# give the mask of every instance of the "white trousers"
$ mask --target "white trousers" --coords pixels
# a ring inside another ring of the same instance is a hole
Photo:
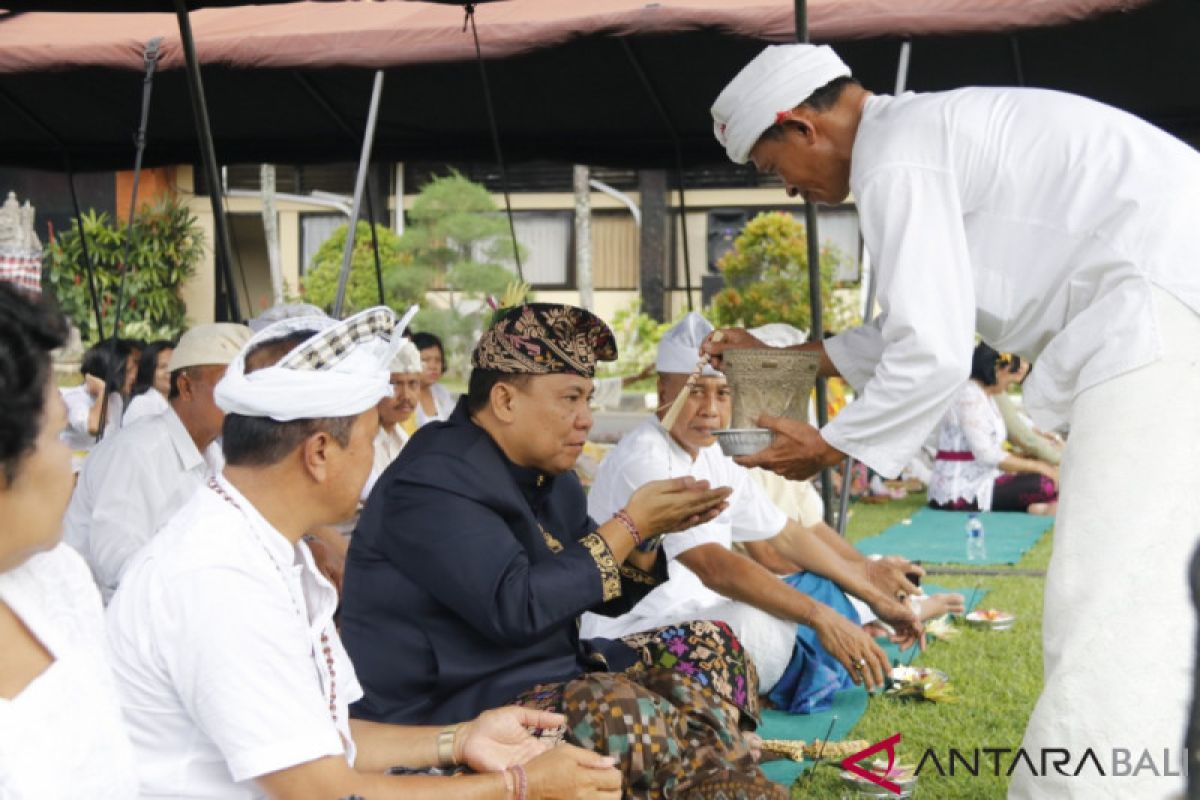
[[[1090,760],[1078,776],[1046,775],[1032,777],[1023,765],[1012,776],[1010,798],[1160,798],[1180,795],[1185,778],[1161,775],[1164,771],[1182,772],[1184,735],[1191,696],[1196,616],[1191,602],[1187,573],[1191,555],[1200,540],[1200,316],[1157,288],[1152,295],[1164,353],[1162,360],[1081,392],[1073,404],[1070,437],[1061,468],[1061,490],[1044,602],[1044,688],[1026,730],[1023,747],[1040,770],[1042,749],[1065,748],[1071,753],[1067,773],[1074,772],[1090,747],[1107,775],[1101,778]]]

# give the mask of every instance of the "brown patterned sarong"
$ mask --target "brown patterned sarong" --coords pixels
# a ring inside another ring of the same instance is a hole
[[[539,685],[517,697],[514,703],[565,714],[567,722],[561,738],[577,746],[617,758],[624,777],[623,797],[639,800],[784,800],[787,792],[767,779],[758,768],[742,736],[741,727],[757,722],[757,693],[738,694],[736,686],[757,686],[754,667],[734,635],[722,623],[699,622],[670,627],[626,638],[625,642],[641,651],[642,663],[623,673],[593,672],[564,683]]]
[[[644,667],[660,667],[683,673],[691,677],[737,711],[734,718],[742,730],[753,730],[761,723],[758,691],[758,679],[755,666],[731,628],[722,621],[696,620],[625,636],[620,640],[640,653]]]

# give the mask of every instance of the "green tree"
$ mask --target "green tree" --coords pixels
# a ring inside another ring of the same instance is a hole
[[[421,303],[433,280],[433,273],[429,268],[415,263],[401,249],[401,238],[387,226],[376,224],[375,228],[384,280],[385,304],[403,310],[414,303]],[[302,281],[302,289],[305,300],[328,311],[332,310],[343,260],[348,224],[336,229],[317,250]],[[343,311],[346,315],[380,304],[370,223],[366,221],[358,221]]]
[[[193,275],[204,250],[203,235],[188,208],[170,197],[154,205],[142,206],[135,215],[132,226],[111,220],[107,214],[89,211],[83,215],[83,225],[93,265],[105,336],[112,334],[116,313],[117,296],[127,239],[132,227],[133,237],[122,296],[121,335],[146,339],[174,339],[186,328],[186,308],[179,293],[181,285]],[[85,346],[101,339],[93,311],[77,225],[57,235],[47,248],[44,261],[48,271],[48,289],[57,299],[61,308],[79,329]]]
[[[437,334],[446,345],[448,368],[461,372],[464,358],[490,316],[486,298],[501,296],[515,276],[505,264],[512,262],[513,244],[506,219],[500,214],[487,189],[454,172],[448,176],[434,178],[422,188],[407,215],[409,223],[402,237],[377,225],[386,302],[400,311],[415,303],[423,306],[413,328]],[[305,300],[327,309],[332,307],[341,266],[347,226],[342,226],[322,245],[302,283]],[[368,224],[360,221],[348,280],[344,314],[359,310],[379,303]],[[427,302],[430,290],[444,290],[437,303]]]
[[[643,368],[654,364],[657,354],[658,342],[677,320],[659,323],[641,310],[641,298],[634,298],[629,305],[615,312],[610,323],[618,348],[619,361],[613,362],[602,362],[596,365],[598,374],[603,377],[634,374]]]
[[[784,322],[807,331],[811,325],[807,241],[805,225],[786,212],[764,212],[752,219],[735,241],[733,248],[717,263],[728,284],[713,300],[711,319],[717,327],[737,326],[753,327],[772,322]],[[830,308],[833,298],[833,277],[842,261],[842,254],[835,247],[823,246],[820,251],[821,295],[823,308]]]
[[[512,271],[502,265],[512,260],[513,244],[506,218],[501,215],[486,188],[469,180],[455,171],[448,176],[434,178],[422,188],[409,213],[410,225],[401,240],[401,250],[416,263],[432,269],[439,279],[438,287],[447,290],[449,308],[461,310],[461,306],[473,307],[488,296],[499,297],[514,278]]]

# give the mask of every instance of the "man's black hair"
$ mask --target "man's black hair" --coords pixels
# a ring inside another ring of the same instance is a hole
[[[479,368],[474,368],[469,375],[467,393],[467,409],[470,414],[476,414],[487,408],[490,401],[490,395],[493,388],[497,383],[505,382],[522,389],[533,376],[528,374],[514,374]]]
[[[843,76],[837,78],[816,90],[799,106],[808,107],[818,112],[825,112],[832,108],[840,99],[842,95],[848,87],[861,85],[855,78],[848,76]],[[766,129],[760,138],[778,139],[784,135],[784,125],[776,122]]]
[[[225,416],[222,433],[222,447],[227,464],[235,466],[268,466],[278,463],[315,433],[326,432],[344,447],[349,443],[352,425],[357,415],[340,417],[305,419],[283,422],[268,418],[229,413]],[[313,335],[313,331],[296,331],[284,337],[259,344],[245,356],[246,374],[273,364]],[[175,392],[175,372],[172,376],[172,391]]]

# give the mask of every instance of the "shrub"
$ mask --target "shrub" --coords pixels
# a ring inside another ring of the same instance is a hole
[[[194,272],[204,250],[203,235],[189,209],[170,197],[151,206],[144,206],[137,212],[131,225],[111,220],[107,213],[90,211],[83,215],[83,225],[94,270],[105,334],[112,335],[116,314],[116,301],[127,240],[132,226],[133,240],[122,296],[121,336],[148,339],[174,339],[186,328],[186,309],[178,290]],[[47,248],[44,259],[48,272],[48,290],[56,297],[62,309],[78,328],[85,346],[102,339],[93,312],[77,225],[57,235]]]
[[[717,264],[725,277],[726,287],[714,299],[710,316],[716,327],[754,327],[773,322],[785,322],[803,330],[809,330],[811,324],[807,240],[804,224],[786,212],[765,212],[752,219],[735,241],[733,247]],[[843,257],[836,248],[824,246],[820,252],[821,295],[823,308],[829,309],[832,304],[833,277]]]

